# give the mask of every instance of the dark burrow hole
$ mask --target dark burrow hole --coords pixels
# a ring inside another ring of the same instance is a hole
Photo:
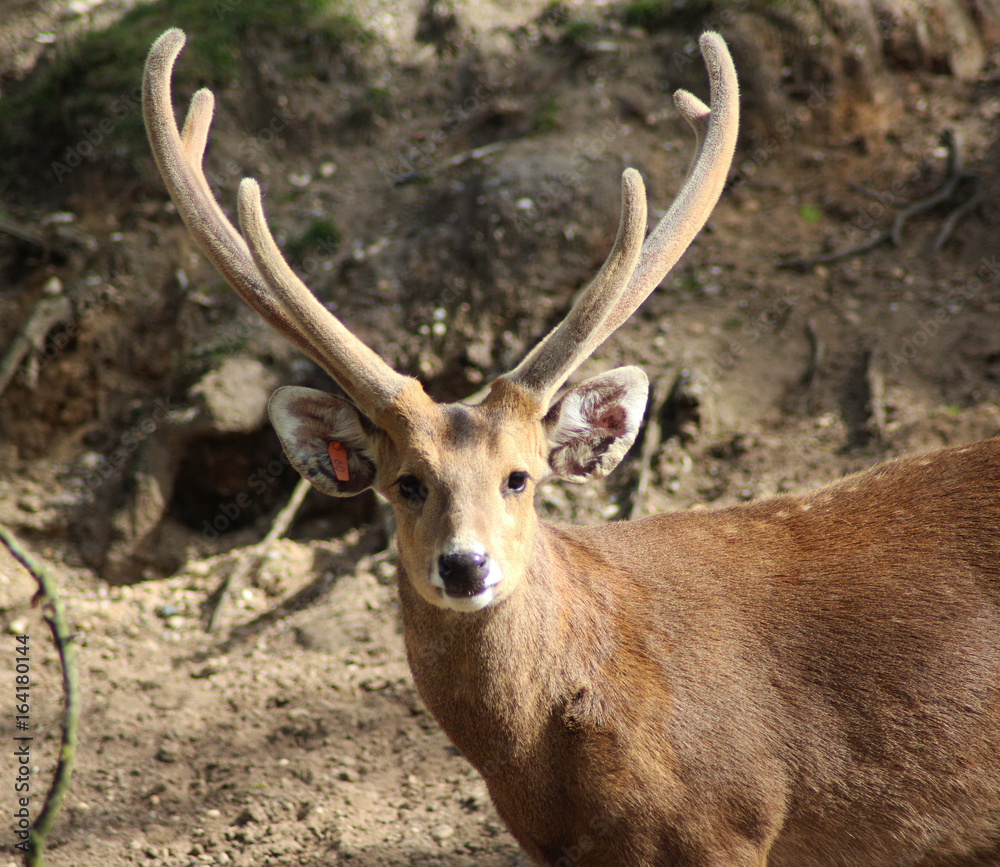
[[[287,503],[300,477],[297,471],[289,465],[274,430],[268,426],[250,434],[215,435],[198,438],[189,443],[177,473],[170,509],[171,516],[185,525],[213,538],[257,524],[263,537],[277,512]],[[375,519],[377,513],[371,493],[352,498],[332,498],[313,491],[308,496],[298,512],[288,536],[314,538],[338,535],[350,527],[367,523]]]

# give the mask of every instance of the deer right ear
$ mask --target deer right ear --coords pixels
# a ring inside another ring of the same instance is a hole
[[[377,430],[374,424],[347,400],[316,390],[299,387],[282,387],[273,394],[269,403],[269,414],[288,458],[297,471],[323,493],[333,496],[353,496],[373,485],[376,471],[374,460],[373,438]]]
[[[605,476],[615,468],[635,440],[643,417],[648,395],[648,378],[639,368],[630,366],[616,369],[586,380],[568,390],[550,409],[543,422],[550,448],[549,463],[552,473],[574,483]]]

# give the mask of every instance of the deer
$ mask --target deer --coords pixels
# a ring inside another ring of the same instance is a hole
[[[1000,439],[892,460],[803,494],[588,526],[547,524],[535,512],[533,492],[549,476],[582,483],[611,473],[636,437],[647,401],[648,379],[637,367],[621,367],[565,387],[571,375],[643,302],[700,232],[722,192],[737,143],[739,94],[735,68],[723,38],[707,31],[698,42],[709,74],[710,104],[677,90],[674,105],[696,134],[695,157],[674,203],[647,238],[645,186],[637,170],[623,171],[620,225],[608,258],[564,318],[514,369],[494,380],[481,402],[436,403],[416,380],[395,371],[318,301],[283,258],[267,226],[258,183],[244,178],[238,192],[238,231],[215,201],[202,166],[214,104],[210,90],[196,92],[180,132],[172,109],[170,76],[186,37],[172,28],[153,44],[144,73],[143,106],[152,151],[176,209],[204,254],[255,312],[330,375],[347,397],[295,386],[279,388],[270,399],[270,417],[290,461],[321,493],[344,498],[372,488],[389,502],[397,524],[397,587],[408,662],[420,697],[448,737],[483,777],[497,812],[527,855],[540,866],[620,867],[968,867],[1000,864]]]

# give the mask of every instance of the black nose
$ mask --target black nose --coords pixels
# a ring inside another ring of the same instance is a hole
[[[444,583],[445,590],[450,596],[465,597],[475,596],[485,590],[485,580],[490,568],[489,555],[480,553],[467,551],[463,551],[439,556],[439,574]]]

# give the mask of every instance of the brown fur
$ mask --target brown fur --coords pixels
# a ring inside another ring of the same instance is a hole
[[[399,575],[406,643],[417,687],[442,727],[484,776],[499,811],[522,846],[542,865],[753,865],[823,867],[838,865],[986,865],[1000,862],[1000,439],[888,463],[803,496],[593,528],[538,526],[531,565],[516,590],[501,603],[470,615],[428,605]]]

